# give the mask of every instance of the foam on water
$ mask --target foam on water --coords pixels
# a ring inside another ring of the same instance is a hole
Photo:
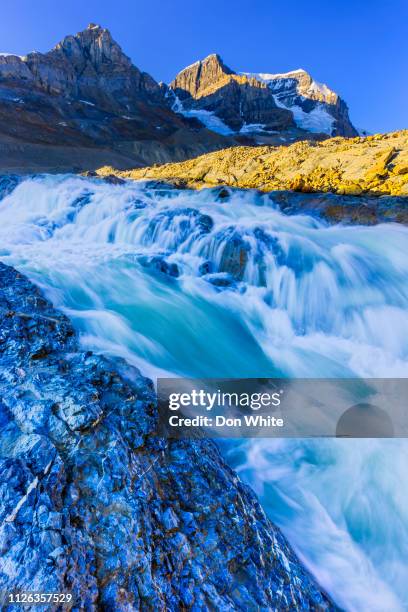
[[[133,183],[116,186],[72,176],[43,176],[25,180],[0,203],[0,259],[19,268],[42,286],[53,302],[67,312],[79,330],[84,344],[94,349],[122,356],[152,377],[164,374],[216,377],[265,377],[274,375],[312,377],[408,377],[408,228],[393,224],[370,227],[329,226],[312,217],[303,215],[286,216],[280,213],[269,196],[235,191],[227,201],[217,199],[214,191],[180,191]],[[302,559],[341,606],[349,610],[397,611],[408,608],[408,526],[408,445],[405,440],[248,440],[225,444],[223,451],[230,462],[256,490],[268,514],[282,528]]]

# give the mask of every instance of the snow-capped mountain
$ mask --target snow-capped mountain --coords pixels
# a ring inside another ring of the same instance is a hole
[[[351,123],[348,113],[347,105],[338,95],[325,84],[315,81],[309,73],[301,68],[287,73],[273,74],[258,73],[250,75],[268,85],[274,96],[275,102],[281,107],[292,111],[297,126],[311,132],[319,132],[331,135],[353,136],[357,135],[357,131]]]
[[[97,168],[104,165],[126,168],[134,166],[183,160],[211,151],[239,145],[269,144],[273,145],[288,144],[296,140],[325,138],[330,135],[356,136],[357,132],[350,121],[346,104],[328,86],[317,84],[307,72],[300,70],[285,74],[249,74],[233,72],[215,53],[181,71],[170,85],[159,83],[151,76],[133,64],[107,29],[91,23],[85,30],[66,37],[48,53],[32,52],[22,56],[0,52],[0,171],[67,171]]]
[[[173,109],[187,116],[194,115],[211,129],[209,121],[214,125],[216,117],[222,121],[222,133],[238,132],[247,134],[280,131],[295,127],[308,132],[331,135],[356,136],[357,132],[350,120],[346,103],[326,85],[317,82],[303,69],[277,74],[235,72],[226,66],[218,55],[214,54],[182,70],[170,85],[176,97]]]
[[[269,130],[280,130],[289,128],[294,125],[292,113],[276,104],[268,85],[255,77],[236,73],[226,66],[217,54],[212,54],[203,60],[195,63],[180,72],[170,85],[175,97],[173,109],[191,117],[191,113],[208,125],[214,121],[214,116],[220,119],[224,124],[221,128],[225,134],[225,128],[238,134],[245,125],[254,125],[267,126]]]

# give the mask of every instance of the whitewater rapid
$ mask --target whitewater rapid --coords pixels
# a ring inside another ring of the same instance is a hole
[[[270,196],[236,190],[224,200],[216,190],[180,191],[142,183],[114,185],[70,175],[29,177],[0,202],[0,259],[21,270],[44,289],[48,297],[71,317],[86,347],[124,357],[152,378],[162,375],[201,377],[408,377],[408,228],[394,224],[365,227],[331,226],[309,215],[282,215]],[[408,609],[408,472],[408,444],[403,440],[325,440],[245,440],[225,443],[222,448],[227,459],[256,490],[268,515],[282,528],[299,555],[340,606],[348,610],[396,611]]]

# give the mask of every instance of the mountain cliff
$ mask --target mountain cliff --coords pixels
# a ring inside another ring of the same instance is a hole
[[[253,76],[268,86],[272,93],[277,104],[281,107],[290,109],[294,115],[295,123],[306,130],[315,132],[319,130],[332,136],[339,136],[353,137],[359,134],[350,120],[346,103],[339,96],[326,85],[315,81],[309,73],[302,69],[283,74],[258,74]]]
[[[165,95],[166,90],[149,75],[136,67],[113,39],[108,30],[91,23],[86,30],[73,36],[68,36],[48,53],[31,53],[26,56],[0,55],[0,149],[2,165],[11,168],[21,166],[30,170],[52,169],[54,164],[56,169],[91,168],[110,161],[122,167],[180,159],[232,144],[236,141],[207,130],[198,122],[181,116],[172,111]]]
[[[350,121],[346,104],[326,86],[317,84],[304,70],[282,75],[248,74],[233,72],[216,53],[182,70],[169,86],[155,81],[153,77],[136,67],[107,30],[91,23],[84,31],[66,37],[48,53],[33,52],[23,57],[0,53],[0,171],[7,172],[67,171],[92,170],[104,165],[126,168],[183,160],[216,150],[244,144],[285,144],[302,139],[317,140],[333,135],[355,136],[356,132]]]
[[[195,109],[214,113],[234,131],[238,131],[246,124],[263,124],[268,130],[282,130],[294,126],[293,116],[290,111],[278,107],[266,84],[255,78],[250,76],[236,74],[226,66],[218,55],[214,54],[181,71],[170,85],[185,110]]]
[[[181,71],[170,85],[181,104],[180,111],[188,111],[192,109],[212,112],[220,118],[233,130],[242,130],[246,133],[285,130],[295,126],[308,132],[319,133],[330,135],[357,136],[357,132],[350,120],[346,103],[325,85],[317,83],[305,70],[298,70],[284,74],[266,74],[236,73],[225,65],[220,57],[215,54],[195,63]]]
[[[32,53],[20,60],[28,67],[34,84],[48,93],[67,96],[91,102],[110,111],[116,109],[123,112],[135,110],[142,101],[149,104],[160,104],[162,96],[161,88],[151,76],[135,67],[112,37],[109,31],[94,24],[90,24],[87,29],[74,36],[68,36],[52,50],[46,54]]]

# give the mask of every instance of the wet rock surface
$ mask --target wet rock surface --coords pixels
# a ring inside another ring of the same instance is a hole
[[[232,227],[222,232],[222,238],[225,243],[219,265],[219,271],[231,274],[236,280],[242,280],[248,259],[248,253],[250,247],[241,234],[237,232],[235,228]]]
[[[76,610],[323,610],[336,609],[300,563],[278,529],[267,520],[254,495],[224,463],[214,443],[204,440],[167,442],[156,436],[156,406],[152,383],[122,360],[113,360],[82,350],[69,320],[50,305],[37,288],[15,270],[0,263],[0,422],[2,430],[0,446],[0,590],[24,590],[73,593]]]
[[[0,175],[0,201],[12,192],[20,182],[20,178],[15,175]]]
[[[271,193],[271,200],[278,205],[281,210],[287,214],[297,214],[301,213],[316,215],[332,223],[373,225],[386,222],[394,222],[408,224],[408,197],[404,196],[396,197],[388,196],[374,197],[367,195],[351,196],[326,193],[314,194],[308,194],[285,191]]]
[[[178,266],[174,263],[166,261],[166,259],[162,256],[156,255],[158,256],[147,257],[143,257],[139,259],[139,260],[143,266],[152,270],[171,277],[178,277],[180,273]]]

